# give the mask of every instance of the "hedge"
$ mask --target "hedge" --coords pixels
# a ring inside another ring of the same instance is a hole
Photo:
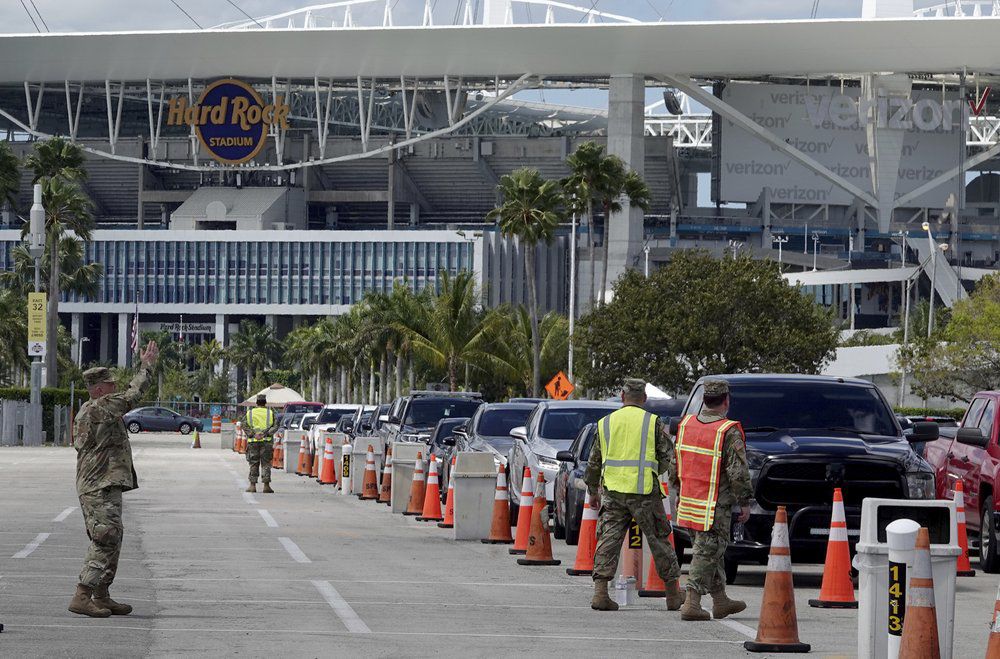
[[[900,407],[902,408],[895,408],[896,413],[905,416],[942,416],[954,418],[956,420],[961,420],[965,413],[966,408],[950,408],[944,409],[922,408]]]
[[[48,441],[52,441],[54,429],[53,413],[55,405],[69,406],[70,402],[70,390],[57,388],[42,388],[41,395],[43,410],[43,425]],[[11,400],[26,401],[30,400],[30,389],[17,387],[0,388],[0,400]],[[81,391],[76,391],[74,403],[77,409],[87,397],[86,390],[83,390],[81,399]]]

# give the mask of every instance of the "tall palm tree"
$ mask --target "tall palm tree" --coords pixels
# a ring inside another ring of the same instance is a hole
[[[269,326],[259,324],[249,320],[240,321],[238,332],[232,336],[228,350],[230,358],[235,365],[245,370],[246,394],[251,394],[250,388],[256,374],[265,369],[271,367],[280,354],[281,350],[281,344],[274,335],[273,331]]]
[[[501,231],[506,236],[517,236],[522,247],[528,287],[529,309],[531,325],[532,373],[531,396],[537,396],[541,388],[540,343],[536,277],[535,272],[536,249],[539,242],[551,243],[557,227],[564,217],[565,198],[557,182],[544,180],[536,169],[522,168],[502,177],[497,188],[504,200],[502,205],[489,213],[488,218],[497,221]]]
[[[211,371],[226,357],[226,349],[214,338],[196,345],[192,350],[192,355],[199,368],[205,371]]]
[[[76,144],[60,136],[55,136],[46,140],[35,143],[33,152],[25,158],[25,166],[33,172],[32,183],[36,183],[44,179],[57,177],[75,181],[85,181],[88,173],[84,167],[85,159],[83,150]]]
[[[71,236],[63,235],[59,242],[59,289],[63,292],[75,293],[82,296],[94,296],[98,291],[104,269],[101,263],[85,263],[83,244]],[[34,261],[25,245],[16,245],[11,251],[13,269],[0,273],[0,282],[4,287],[13,289],[24,295],[34,290]],[[43,256],[41,266],[43,287],[47,290],[50,274],[50,255],[47,251]]]
[[[0,142],[0,208],[7,202],[13,209],[17,204],[17,196],[20,186],[19,160],[7,142]]]
[[[532,335],[533,329],[529,312],[522,304],[514,308],[498,310],[504,320],[498,325],[491,351],[493,358],[487,364],[495,375],[511,383],[520,392],[532,396],[534,355]],[[556,312],[549,312],[539,321],[540,349],[540,369],[543,380],[551,378],[566,367],[568,358],[568,318]]]
[[[27,307],[26,298],[13,288],[0,287],[0,317],[4,318],[0,326],[0,383],[19,383],[29,366],[29,360],[24,348],[27,343]]]

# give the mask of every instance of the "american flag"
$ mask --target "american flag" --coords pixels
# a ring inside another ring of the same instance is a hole
[[[133,353],[138,353],[139,341],[139,319],[138,302],[136,299],[136,305],[133,323],[131,333],[131,348]]]

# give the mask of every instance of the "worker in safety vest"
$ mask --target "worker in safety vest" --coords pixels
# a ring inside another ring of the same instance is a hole
[[[739,506],[738,522],[746,522],[750,513],[749,502],[752,492],[743,431],[739,423],[727,419],[730,401],[728,382],[720,379],[706,379],[703,385],[703,397],[700,409],[693,404],[688,408],[698,412],[684,417],[679,425],[675,444],[676,458],[671,460],[669,473],[672,486],[679,494],[675,523],[693,532],[693,557],[686,586],[687,595],[681,610],[682,620],[707,620],[711,617],[719,619],[746,609],[745,602],[729,599],[725,591],[724,555],[730,539],[733,506]],[[712,615],[701,607],[701,596],[711,594],[713,600]]]
[[[634,519],[648,540],[657,572],[666,585],[666,599],[668,610],[679,610],[683,599],[678,586],[680,567],[670,539],[671,528],[666,517],[658,475],[667,470],[671,453],[667,430],[658,418],[640,407],[646,402],[645,383],[642,379],[626,379],[621,396],[623,407],[597,422],[597,440],[593,444],[584,478],[593,505],[598,507],[599,515],[593,574],[595,590],[591,605],[594,610],[616,611],[619,607],[608,595],[608,583],[616,574],[623,540]]]
[[[266,407],[266,397],[261,395],[256,398],[256,407],[248,411],[244,419],[244,425],[248,438],[247,442],[246,455],[250,466],[249,471],[249,486],[246,492],[256,492],[256,485],[259,474],[263,483],[262,493],[274,493],[270,486],[271,474],[271,464],[273,456],[273,435],[278,426],[275,412]]]

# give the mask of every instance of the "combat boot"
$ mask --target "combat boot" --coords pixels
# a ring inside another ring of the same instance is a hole
[[[98,606],[109,610],[112,615],[129,615],[133,610],[133,606],[126,604],[117,602],[109,596],[109,586],[98,586],[94,591],[92,601]]]
[[[244,491],[250,493],[255,493],[256,491],[256,483],[252,481],[249,481],[249,487]]]
[[[723,587],[717,591],[711,593],[713,603],[712,616],[716,619],[721,619],[733,614],[738,613],[746,609],[747,604],[743,601],[729,599]]]
[[[709,612],[701,608],[700,600],[702,596],[690,587],[687,591],[686,599],[680,609],[681,619],[687,621],[704,621],[712,619]]]
[[[273,489],[271,487],[269,482],[264,482],[263,485],[262,493],[274,493]]]
[[[668,611],[676,611],[681,608],[684,598],[680,590],[678,579],[665,583],[666,597],[666,603]]]
[[[106,618],[111,616],[111,610],[100,606],[92,600],[93,588],[82,584],[78,584],[76,592],[69,605],[68,610],[74,613],[91,617],[102,618]]]
[[[618,604],[609,597],[608,590],[608,581],[603,579],[594,580],[595,590],[591,605],[592,609],[604,611],[617,611],[619,608]]]

